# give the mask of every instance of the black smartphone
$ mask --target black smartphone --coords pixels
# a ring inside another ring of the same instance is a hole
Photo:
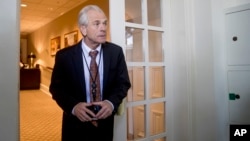
[[[88,107],[94,114],[96,114],[100,111],[101,107],[102,106],[97,105],[93,105]]]

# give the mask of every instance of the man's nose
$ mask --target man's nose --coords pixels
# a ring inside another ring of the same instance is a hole
[[[105,24],[101,24],[100,28],[101,30],[105,30],[106,32],[107,25]]]

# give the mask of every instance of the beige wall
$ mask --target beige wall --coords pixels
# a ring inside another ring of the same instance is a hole
[[[33,52],[35,53],[37,57],[35,62],[36,64],[40,64],[40,66],[42,73],[41,82],[42,86],[47,87],[48,87],[50,83],[51,71],[46,67],[53,68],[55,56],[51,56],[50,45],[50,40],[54,38],[60,36],[61,38],[61,48],[64,48],[64,34],[77,30],[78,30],[78,28],[77,20],[79,11],[86,5],[91,4],[95,4],[102,8],[108,17],[109,17],[109,1],[107,0],[91,0],[79,6],[60,17],[51,22],[32,33],[28,35],[28,53]],[[82,39],[81,33],[78,31],[78,41]]]

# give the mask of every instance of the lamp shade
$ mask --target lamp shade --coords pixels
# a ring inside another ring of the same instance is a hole
[[[32,51],[28,56],[28,58],[36,58],[36,56]]]

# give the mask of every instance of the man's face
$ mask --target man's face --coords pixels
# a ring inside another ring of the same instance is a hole
[[[88,13],[88,25],[86,26],[82,26],[81,29],[82,33],[86,35],[84,39],[85,43],[90,47],[92,48],[97,47],[100,43],[104,43],[106,40],[106,36],[107,20],[106,16],[102,13],[97,11],[91,10]]]

